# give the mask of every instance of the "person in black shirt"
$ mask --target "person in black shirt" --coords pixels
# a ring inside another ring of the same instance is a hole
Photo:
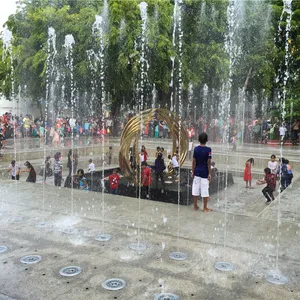
[[[35,183],[36,181],[36,173],[34,168],[30,162],[28,161],[27,161],[23,164],[27,167],[26,168],[25,170],[20,170],[20,172],[28,172],[29,174],[26,180],[26,182],[30,182]]]
[[[162,189],[162,193],[164,193],[165,186],[164,177],[164,173],[163,173],[166,168],[165,166],[164,159],[162,157],[162,153],[158,153],[157,157],[155,161],[155,166],[156,184],[156,189],[158,184],[159,178],[161,179],[161,183],[163,188]]]

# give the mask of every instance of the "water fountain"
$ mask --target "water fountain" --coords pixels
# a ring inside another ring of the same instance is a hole
[[[226,152],[225,165],[226,163],[225,178],[225,189],[224,193],[225,201],[224,224],[224,242],[223,247],[224,255],[226,255],[227,223],[227,210],[228,196],[227,192],[228,182],[228,175],[229,171],[228,169],[229,147],[230,122],[231,94],[232,83],[233,67],[235,62],[236,56],[239,51],[237,49],[238,47],[235,38],[235,32],[237,24],[237,15],[239,7],[240,1],[234,0],[230,0],[228,6],[227,10],[228,30],[228,34],[225,43],[225,48],[229,56],[229,78],[227,82],[223,86],[223,97],[221,105],[220,117],[223,123],[223,134],[222,143],[224,146]],[[220,271],[224,271],[227,272],[235,270],[235,266],[230,262],[224,261],[219,261],[215,263],[215,268]]]
[[[286,13],[285,43],[285,57],[284,66],[285,68],[283,74],[278,73],[283,76],[283,84],[282,89],[279,93],[279,98],[281,101],[281,112],[282,122],[285,122],[286,112],[287,84],[290,76],[289,72],[290,52],[290,41],[289,43],[291,27],[292,11],[292,4],[293,0],[284,0],[284,5],[280,19],[278,32],[279,36],[282,30],[281,23],[283,21],[283,17]],[[279,185],[278,207],[277,214],[277,219],[276,254],[275,269],[268,272],[265,277],[267,281],[272,284],[279,285],[284,285],[288,283],[289,279],[280,271],[278,262],[279,258],[280,236],[281,214],[281,185]],[[283,143],[281,143],[280,151],[281,162],[283,158]],[[280,171],[280,183],[281,181],[281,173]],[[276,80],[279,81],[279,78]]]
[[[90,61],[92,65],[92,70],[96,73],[97,70],[100,74],[100,90],[101,96],[100,100],[101,110],[101,126],[103,130],[105,123],[105,101],[106,97],[105,88],[105,71],[104,67],[105,45],[104,36],[106,25],[105,20],[107,20],[108,16],[106,9],[104,9],[102,16],[98,15],[95,16],[96,19],[93,25],[93,36],[97,38],[99,42],[99,49],[98,53],[94,53],[94,61]],[[105,233],[105,201],[103,181],[105,177],[105,162],[104,158],[105,156],[105,152],[104,148],[105,144],[104,137],[101,141],[102,153],[102,170],[101,174],[102,196],[101,200],[102,222],[102,226],[101,233],[98,233],[95,238],[98,241],[108,241],[112,238],[110,234]],[[95,82],[91,84],[95,89]],[[92,98],[92,103],[94,102]],[[93,181],[93,178],[90,179]]]
[[[140,136],[138,148],[141,149],[142,144],[143,140],[142,141],[143,126],[142,113],[144,109],[144,104],[146,94],[145,89],[145,85],[147,78],[147,62],[146,58],[147,36],[147,24],[148,20],[147,9],[148,4],[145,2],[141,2],[139,5],[140,13],[142,24],[140,51],[140,56],[139,60],[140,68],[140,81],[138,85],[138,91],[139,99],[138,112],[141,118],[140,127]],[[139,181],[138,199],[139,203],[138,212],[137,238],[137,242],[131,243],[127,246],[131,249],[137,251],[144,251],[150,247],[148,243],[141,242],[141,221],[140,217],[141,213],[141,177],[139,174],[138,183]],[[136,175],[138,176],[139,171]]]

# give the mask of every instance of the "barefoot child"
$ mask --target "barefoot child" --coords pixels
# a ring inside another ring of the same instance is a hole
[[[209,199],[209,182],[211,179],[211,164],[212,152],[211,148],[206,146],[207,141],[208,137],[206,133],[200,133],[199,138],[200,146],[195,147],[194,151],[192,169],[193,184],[192,188],[192,192],[194,203],[194,209],[196,212],[199,208],[197,204],[198,196],[199,198],[200,194],[203,199],[203,212],[208,212],[213,211],[207,207],[207,203]]]
[[[273,192],[275,191],[276,187],[276,175],[271,173],[271,172],[270,168],[264,168],[265,176],[264,180],[257,180],[256,184],[257,183],[259,185],[263,184],[267,184],[267,185],[262,191],[262,192],[266,199],[266,203],[267,205],[272,201],[274,201],[274,197]]]
[[[251,158],[247,160],[245,165],[244,174],[244,180],[246,183],[246,188],[248,188],[252,189],[253,187],[251,186],[252,180],[252,168],[254,164],[254,160],[255,159]]]

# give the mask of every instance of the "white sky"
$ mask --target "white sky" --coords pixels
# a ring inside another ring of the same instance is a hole
[[[15,13],[16,9],[16,0],[0,0],[0,29],[1,29],[3,25],[7,20],[9,15]]]

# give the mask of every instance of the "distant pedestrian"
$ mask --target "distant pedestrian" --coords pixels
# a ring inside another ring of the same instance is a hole
[[[120,176],[117,172],[117,169],[114,169],[112,174],[105,178],[103,179],[108,180],[109,180],[110,186],[110,193],[113,194],[118,194],[118,190],[120,178]]]
[[[72,152],[72,150],[69,150],[67,157],[67,166],[69,170],[69,172],[68,176],[71,176],[72,174],[74,162]]]
[[[79,189],[83,190],[87,190],[88,191],[89,189],[86,177],[85,178],[84,170],[80,169],[78,169],[77,174],[77,178],[79,186]]]
[[[62,178],[62,164],[61,153],[59,152],[57,152],[54,157],[53,169],[54,177],[54,182],[55,186],[61,186]]]
[[[19,166],[14,159],[13,161],[12,159],[11,163],[8,168],[7,172],[10,172],[11,174],[12,181],[13,180],[19,180],[20,167]]]
[[[164,171],[166,168],[163,157],[162,158],[162,153],[159,153],[158,156],[155,161],[155,168],[156,184],[156,188],[158,187],[158,183],[159,179],[161,180],[162,188],[161,192],[164,193],[165,186],[164,177]]]
[[[34,168],[30,162],[28,161],[27,160],[24,164],[26,168],[25,170],[23,169],[20,170],[20,174],[22,172],[27,172],[29,173],[27,178],[26,181],[26,182],[30,182],[35,183],[36,181],[36,173]]]
[[[141,163],[141,170],[142,168],[141,175],[141,197],[145,199],[150,199],[150,191],[152,180],[152,173],[150,168],[148,167],[147,162],[145,162],[145,161]]]

